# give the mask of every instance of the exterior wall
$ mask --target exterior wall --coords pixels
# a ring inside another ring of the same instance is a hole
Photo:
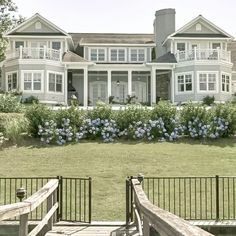
[[[193,101],[202,101],[203,98],[208,95],[213,96],[215,97],[215,101],[226,101],[231,99],[232,97],[230,91],[229,93],[223,92],[221,90],[221,73],[224,72],[230,74],[231,74],[232,70],[228,67],[223,65],[190,65],[192,66],[180,67],[176,67],[175,71],[174,72],[175,79],[174,77],[175,84],[175,99],[174,97],[175,102],[185,102],[190,100]],[[217,88],[218,92],[212,93],[214,92],[201,92],[197,91],[198,85],[198,80],[197,75],[198,77],[198,72],[203,72],[201,71],[212,72],[216,72],[218,77],[217,80]],[[184,72],[189,72],[193,74],[193,92],[188,94],[188,93],[177,94],[177,79],[176,74],[181,73],[186,73]]]
[[[185,33],[199,33],[199,32],[203,34],[205,33],[208,34],[214,34],[215,32],[206,27],[202,24],[200,23],[202,22],[199,22],[201,26],[201,31],[197,31],[196,28],[196,26],[197,24],[194,25],[185,31]]]

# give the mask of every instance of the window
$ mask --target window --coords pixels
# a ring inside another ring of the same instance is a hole
[[[215,73],[200,73],[198,74],[199,82],[199,91],[202,92],[216,92],[217,88],[216,90],[216,80],[217,74]]]
[[[185,51],[185,43],[177,43],[177,50],[181,51]]]
[[[24,41],[16,41],[15,44],[15,48],[20,48],[20,46],[24,47]]]
[[[130,54],[131,52],[130,57],[131,62],[141,62],[145,61],[145,49],[131,49]]]
[[[61,42],[52,42],[52,49],[59,50],[61,49]]]
[[[222,74],[222,91],[225,92],[230,92],[230,76],[226,74]]]
[[[33,91],[38,92],[42,90],[42,72],[23,72],[24,84],[24,91],[31,91],[31,92]]]
[[[178,75],[177,78],[178,88],[178,92],[191,92],[193,87],[192,84],[192,74],[180,74],[182,75]]]
[[[125,60],[125,49],[111,49],[110,52],[110,60],[113,62],[124,62]]]
[[[105,49],[91,49],[90,52],[90,59],[93,61],[105,61]]]
[[[219,43],[212,43],[212,49],[214,49],[221,48],[221,44]]]
[[[48,76],[49,80],[47,81],[49,81],[49,85],[48,86],[50,87],[48,87],[50,92],[57,92],[61,93],[63,92],[62,89],[63,91],[62,86],[62,74],[56,73],[54,73],[50,72]]]
[[[8,73],[7,76],[7,87],[8,85],[7,89],[8,91],[15,90],[16,90],[18,86],[17,83],[17,73],[15,72],[11,73]]]

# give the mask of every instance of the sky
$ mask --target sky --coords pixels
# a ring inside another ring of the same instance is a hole
[[[67,32],[96,33],[153,33],[153,22],[155,15],[155,11],[166,8],[176,8],[176,30],[196,17],[200,14],[228,33],[235,37],[236,37],[236,0],[179,0],[13,0],[18,7],[18,12],[23,16],[27,18],[30,17],[36,13],[40,14],[52,22],[59,27]]]

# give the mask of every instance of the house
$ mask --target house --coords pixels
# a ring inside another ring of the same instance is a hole
[[[214,96],[216,101],[228,101],[236,91],[236,70],[232,62],[230,49],[234,51],[232,55],[236,65],[236,45],[233,41],[233,37],[200,15],[178,30],[175,29],[175,9],[163,9],[156,12],[154,23],[154,34],[137,34],[67,33],[39,14],[33,16],[4,35],[9,41],[5,60],[2,64],[2,88],[6,91],[17,90],[22,91],[24,97],[37,96],[42,103],[55,104],[68,104],[72,96],[76,97],[81,105],[86,107],[95,105],[98,101],[109,102],[116,104],[125,104],[128,97],[142,104],[149,105],[155,104],[159,99],[169,100],[173,103],[185,102],[189,100],[200,101],[207,95]]]

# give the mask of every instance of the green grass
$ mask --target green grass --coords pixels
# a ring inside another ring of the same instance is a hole
[[[62,147],[54,146],[43,146],[38,144],[38,142],[24,141],[16,147],[5,147],[0,152],[0,177],[31,176],[55,176],[60,175],[70,177],[86,177],[91,176],[93,180],[93,220],[124,220],[125,216],[125,180],[127,176],[134,175],[142,173],[146,176],[213,176],[217,174],[227,176],[236,175],[236,138],[205,142],[184,140],[174,143],[147,143],[125,142],[110,144],[106,144],[95,142],[86,142]]]

